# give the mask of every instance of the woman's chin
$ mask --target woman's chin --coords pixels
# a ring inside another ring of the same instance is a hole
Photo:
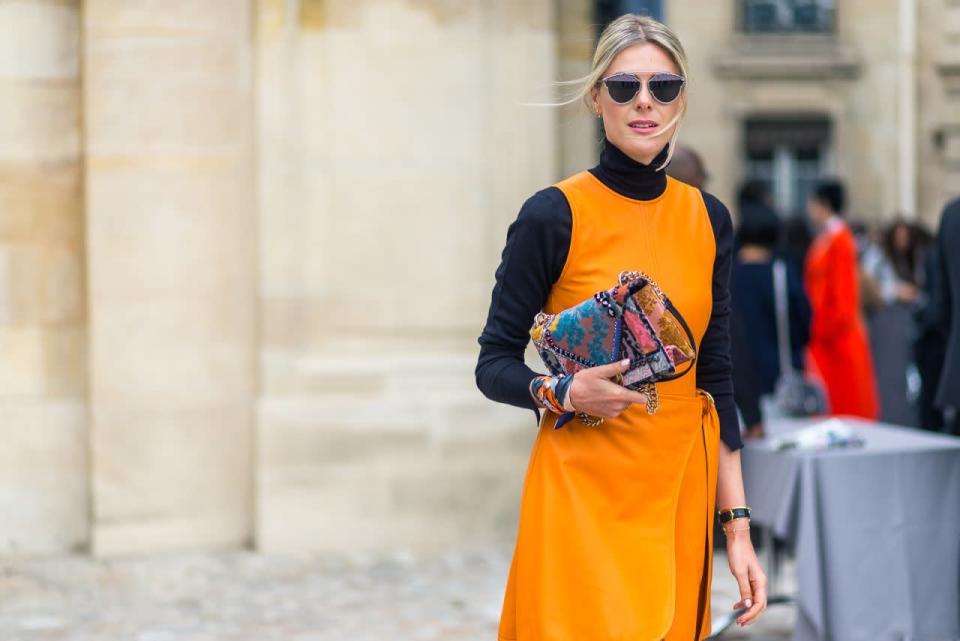
[[[635,135],[629,135],[622,143],[622,145],[618,143],[622,151],[635,160],[643,164],[650,164],[666,145],[667,141],[659,138],[653,139],[640,138]]]

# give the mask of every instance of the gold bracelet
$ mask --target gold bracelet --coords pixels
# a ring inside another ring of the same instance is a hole
[[[747,527],[743,528],[720,528],[723,530],[724,534],[727,534],[731,532],[742,531],[748,531],[750,528],[749,524]]]
[[[749,510],[750,506],[748,505],[739,505],[737,506],[732,506],[725,508],[718,509],[717,512],[720,513],[733,510],[733,509],[740,508],[748,508]]]

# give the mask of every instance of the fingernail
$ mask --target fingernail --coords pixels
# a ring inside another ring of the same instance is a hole
[[[620,363],[622,365],[628,365],[630,361],[630,359],[628,358],[626,359],[622,359]]]
[[[752,606],[752,600],[748,598],[748,599],[745,600],[745,607],[749,608],[750,607]]]

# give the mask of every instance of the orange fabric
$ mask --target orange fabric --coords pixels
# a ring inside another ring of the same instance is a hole
[[[840,221],[833,221],[825,232],[816,239],[808,254],[805,270],[805,285],[813,310],[809,354],[818,373],[825,385],[832,414],[853,415],[876,420],[879,412],[874,370],[866,329],[861,313],[856,245],[853,235],[847,226]]]
[[[657,384],[661,408],[651,417],[642,405],[634,405],[619,416],[591,429],[575,419],[555,431],[556,414],[545,411],[528,463],[522,495],[518,535],[506,586],[498,637],[502,641],[699,641],[710,635],[710,577],[719,443],[719,420],[711,398],[696,388],[695,369],[677,380]],[[570,203],[573,219],[568,260],[544,307],[549,314],[571,306],[614,284],[620,270],[640,270],[653,277],[685,318],[699,347],[711,316],[713,266],[716,244],[701,192],[671,178],[662,196],[652,201],[629,200],[608,188],[586,171],[557,183]]]

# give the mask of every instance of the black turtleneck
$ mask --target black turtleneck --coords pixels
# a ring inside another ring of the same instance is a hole
[[[487,321],[478,340],[481,346],[476,371],[477,386],[489,399],[540,412],[528,392],[529,381],[540,374],[526,366],[524,357],[533,318],[543,307],[565,264],[571,236],[572,216],[569,204],[558,187],[551,186],[535,193],[523,204],[516,219],[508,228],[506,242],[496,274]],[[729,286],[733,241],[732,223],[726,207],[710,193],[702,192],[716,241],[713,284],[713,312],[699,350],[697,364],[697,385],[714,396],[720,420],[721,437],[731,451],[742,447],[737,410],[734,404],[729,329],[730,300]],[[633,160],[606,138],[599,163],[588,171],[620,195],[637,200],[651,200],[661,195],[667,187],[666,173],[655,169],[667,158],[667,146],[648,165]]]
[[[665,171],[655,171],[666,159],[669,149],[669,144],[647,165],[634,160],[607,139],[605,140],[599,163],[588,171],[610,188],[624,196],[639,200],[651,200],[660,196],[666,190],[667,180]]]

